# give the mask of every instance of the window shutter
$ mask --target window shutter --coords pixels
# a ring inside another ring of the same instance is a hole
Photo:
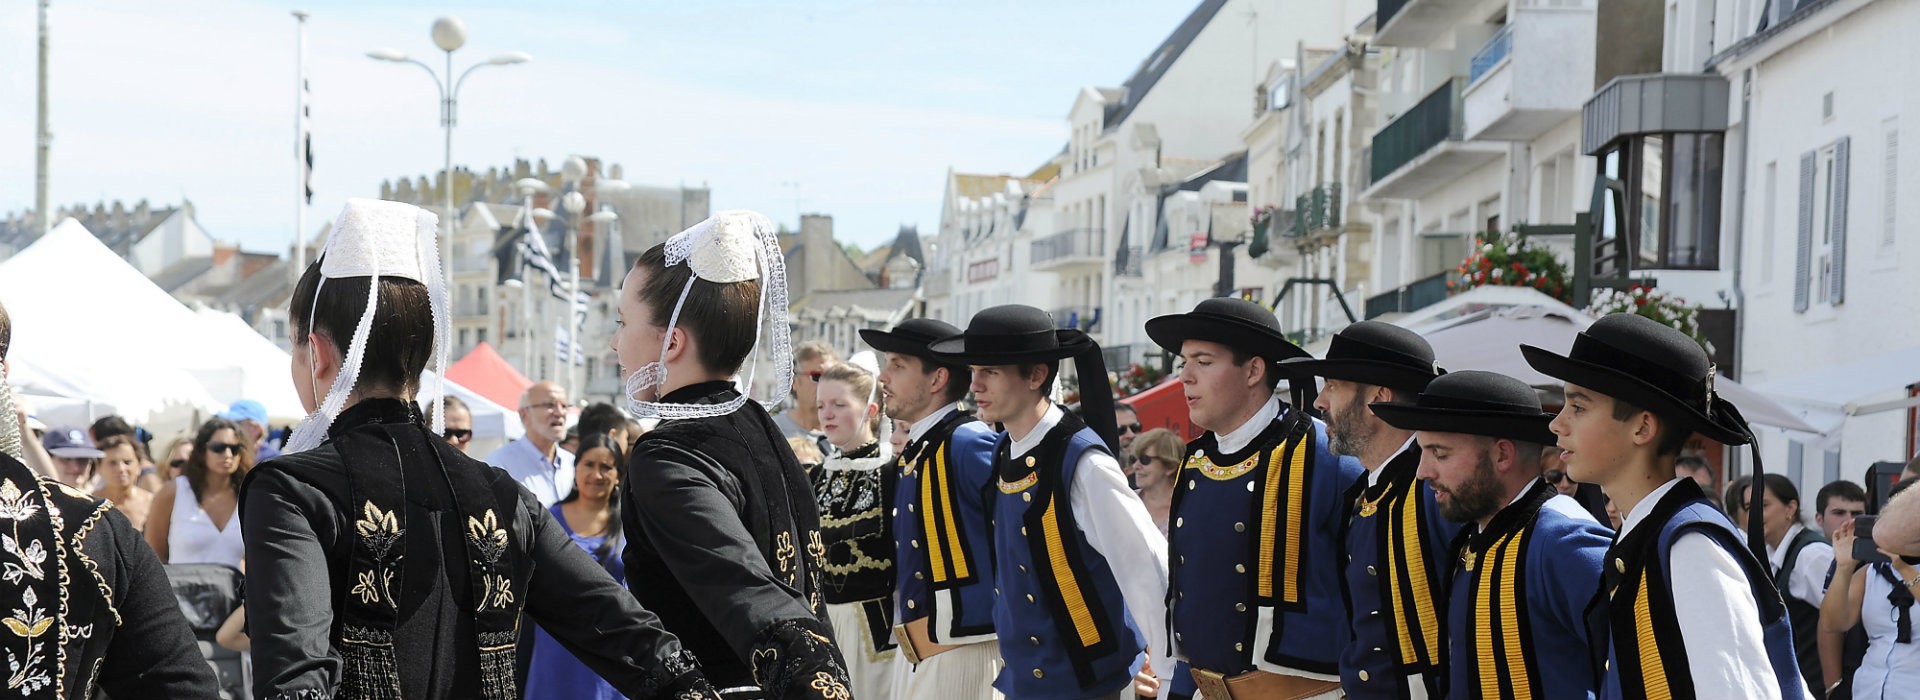
[[[1890,249],[1896,244],[1896,238],[1898,179],[1898,132],[1897,125],[1891,118],[1887,123],[1885,134],[1885,144],[1883,190],[1883,218],[1881,247]]]
[[[1833,232],[1831,288],[1829,298],[1831,304],[1838,305],[1844,302],[1847,229],[1849,163],[1850,137],[1842,137],[1835,145],[1835,182],[1830,205]]]
[[[1794,311],[1805,312],[1809,306],[1811,277],[1809,273],[1811,264],[1814,208],[1814,189],[1817,152],[1808,152],[1802,156],[1800,168],[1799,209],[1797,240],[1797,259],[1794,286]]]

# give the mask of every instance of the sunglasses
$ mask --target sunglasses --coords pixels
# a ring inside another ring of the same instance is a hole
[[[444,433],[444,437],[449,440],[463,442],[470,440],[473,434],[472,429],[445,428]]]
[[[1564,472],[1559,470],[1547,470],[1541,474],[1544,480],[1551,484],[1558,484],[1564,481],[1568,478]]]
[[[1144,454],[1137,454],[1132,457],[1133,462],[1140,465],[1148,465],[1159,461],[1163,461],[1163,458]]]
[[[1123,432],[1129,432],[1137,434],[1143,432],[1143,424],[1137,422],[1118,426],[1118,429]]]
[[[823,371],[807,372],[805,376],[811,381],[815,383],[819,382],[824,373]]]
[[[175,469],[182,468],[187,463],[187,459],[174,459],[169,462],[169,466]]]
[[[232,455],[238,455],[242,449],[242,445],[235,443],[209,442],[206,446],[208,453],[222,453]]]

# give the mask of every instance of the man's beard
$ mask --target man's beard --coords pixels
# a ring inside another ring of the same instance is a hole
[[[1336,408],[1328,418],[1329,447],[1331,451],[1338,455],[1358,457],[1368,448],[1378,428],[1367,420],[1370,409],[1356,399],[1342,407]]]
[[[1501,506],[1502,489],[1495,472],[1491,454],[1482,453],[1471,477],[1457,486],[1446,490],[1448,499],[1439,506],[1442,517],[1455,522],[1472,522],[1495,513]]]

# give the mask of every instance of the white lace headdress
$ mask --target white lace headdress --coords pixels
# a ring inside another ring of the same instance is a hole
[[[669,239],[665,245],[665,267],[687,264],[692,272],[675,303],[663,336],[660,357],[665,357],[672,334],[695,279],[721,284],[761,280],[753,349],[748,353],[749,371],[745,390],[737,398],[721,404],[682,404],[640,399],[646,390],[665,386],[668,372],[660,359],[630,371],[624,384],[628,410],[639,418],[668,420],[709,417],[728,414],[743,406],[750,396],[761,354],[770,357],[776,373],[775,387],[763,405],[773,405],[791,392],[793,363],[790,334],[787,323],[788,299],[784,261],[773,222],[762,214],[742,209],[720,212]]]
[[[886,465],[893,459],[891,437],[893,432],[892,421],[884,416],[883,410],[878,435],[878,448],[875,455],[863,458],[830,457],[824,460],[822,468],[829,470],[870,470]],[[879,363],[877,355],[872,350],[864,350],[850,357],[846,362],[866,372],[873,378],[866,404],[871,408],[877,407],[880,386],[878,380]]]
[[[341,370],[312,414],[297,427],[284,450],[290,454],[320,445],[357,384],[375,315],[382,277],[398,277],[420,282],[428,288],[434,326],[433,371],[429,379],[434,385],[429,395],[445,395],[445,374],[451,349],[449,299],[435,235],[438,217],[425,209],[404,203],[367,199],[349,199],[334,225],[320,253],[321,277],[307,318],[310,328],[327,279],[370,277],[369,294],[362,317],[358,320]],[[437,400],[430,408],[431,429],[435,435],[444,432],[444,415]],[[372,358],[376,361],[391,361],[387,358]]]

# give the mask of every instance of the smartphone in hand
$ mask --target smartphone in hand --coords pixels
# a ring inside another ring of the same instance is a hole
[[[1877,517],[1872,515],[1855,516],[1853,523],[1855,538],[1853,545],[1853,558],[1857,561],[1863,563],[1885,563],[1890,561],[1889,557],[1881,552],[1873,539],[1873,532]]]

